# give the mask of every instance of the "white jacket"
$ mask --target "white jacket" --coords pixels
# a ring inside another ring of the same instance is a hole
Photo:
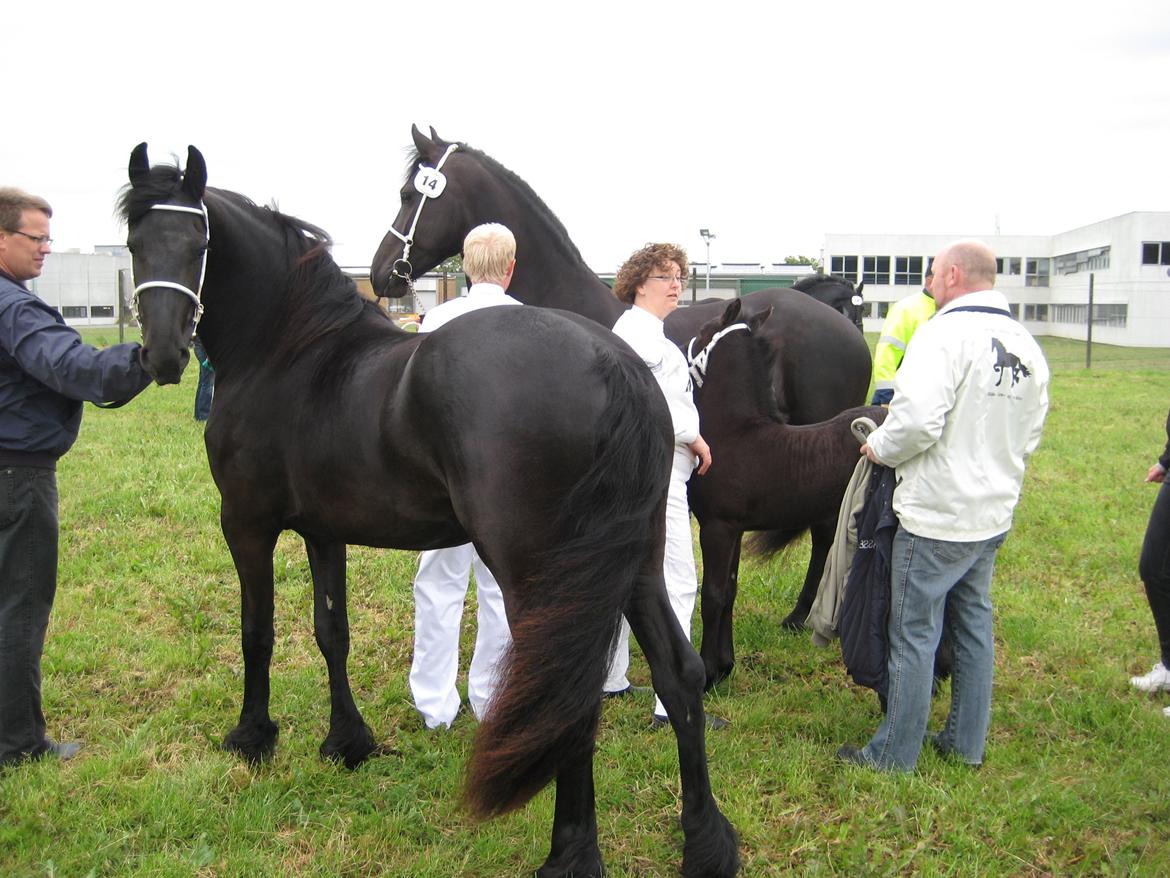
[[[476,283],[471,286],[466,295],[445,302],[427,311],[423,317],[419,332],[431,332],[453,319],[471,311],[502,305],[522,305],[520,301],[506,294],[503,288],[493,283]]]
[[[1048,405],[1049,369],[1040,347],[1022,325],[1006,315],[958,310],[984,306],[1007,311],[1007,300],[993,289],[961,295],[915,332],[896,377],[894,394],[885,423],[870,435],[868,444],[882,464],[895,467],[899,481],[892,503],[902,526],[917,536],[950,541],[983,541],[1009,530],[1023,480],[1025,461],[1038,445]]]
[[[650,368],[668,403],[673,425],[676,446],[688,446],[699,437],[699,415],[693,399],[691,381],[686,359],[676,345],[664,335],[664,322],[645,309],[634,305],[623,313],[614,325],[612,331],[626,342]]]

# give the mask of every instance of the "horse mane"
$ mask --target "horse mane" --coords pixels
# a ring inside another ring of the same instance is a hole
[[[802,292],[808,293],[818,286],[825,283],[834,282],[844,284],[852,288],[853,285],[846,279],[837,275],[828,274],[818,273],[802,277],[792,285],[792,289],[798,290]]]
[[[245,215],[262,225],[270,226],[283,238],[288,270],[276,285],[286,293],[277,306],[278,314],[268,335],[272,340],[274,357],[285,360],[291,358],[325,335],[350,325],[371,309],[383,317],[381,310],[358,294],[354,281],[340,270],[330,256],[331,236],[320,227],[281,212],[274,207],[261,207],[243,194],[207,186],[205,200],[226,202],[234,213]],[[141,219],[154,205],[171,199],[182,185],[183,175],[177,165],[160,164],[152,166],[148,178],[122,188],[117,204],[116,212],[126,224]]]
[[[760,411],[765,412],[770,419],[781,422],[785,422],[778,405],[774,385],[774,364],[777,354],[776,349],[763,334],[758,331],[751,333],[749,351],[750,372],[754,375],[754,379],[749,380],[750,391],[754,396],[754,401]]]
[[[585,263],[578,248],[569,236],[563,224],[559,219],[527,182],[518,175],[484,152],[459,141],[459,151],[468,153],[477,158],[494,174],[513,186],[528,200],[534,204],[533,216],[547,217],[556,239],[571,255],[575,260]],[[409,183],[413,178],[419,163],[430,161],[415,148],[410,153],[406,169],[405,181]]]

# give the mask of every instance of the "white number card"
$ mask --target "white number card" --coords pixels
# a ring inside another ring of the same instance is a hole
[[[440,171],[431,167],[420,166],[414,178],[414,188],[426,198],[438,198],[444,190],[447,182],[444,174]]]

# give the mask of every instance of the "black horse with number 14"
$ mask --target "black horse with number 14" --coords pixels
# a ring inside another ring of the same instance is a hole
[[[269,674],[274,642],[272,557],[278,534],[292,529],[305,540],[313,579],[315,636],[328,666],[331,712],[322,754],[354,767],[380,750],[353,700],[347,677],[346,545],[425,549],[472,542],[501,584],[513,637],[499,689],[477,734],[464,797],[475,814],[490,816],[519,807],[555,778],[556,798],[551,852],[538,873],[543,878],[602,875],[591,770],[603,679],[623,611],[642,645],[677,735],[682,784],[683,874],[727,878],[738,870],[737,840],[710,792],[705,750],[702,699],[703,667],[670,611],[662,574],[664,511],[672,441],[669,414],[650,373],[615,337],[588,319],[544,309],[484,309],[423,336],[400,331],[374,303],[363,300],[329,255],[322,230],[206,184],[206,164],[191,146],[185,173],[169,165],[150,167],[143,143],[133,151],[120,210],[128,224],[146,369],[162,383],[178,382],[199,311],[199,334],[217,371],[217,397],[205,434],[211,472],[222,497],[221,526],[240,578],[244,695],[240,719],[223,744],[254,762],[272,754],[278,731],[269,714]]]

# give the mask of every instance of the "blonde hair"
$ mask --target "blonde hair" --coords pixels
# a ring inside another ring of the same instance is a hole
[[[0,187],[0,229],[11,232],[17,232],[22,220],[23,212],[27,210],[35,210],[43,212],[48,217],[52,217],[52,209],[45,199],[35,196],[15,187]]]
[[[463,248],[463,269],[472,282],[500,282],[505,278],[510,264],[515,258],[517,245],[513,233],[504,225],[497,223],[486,223],[473,228],[464,239]]]
[[[679,246],[667,243],[649,243],[630,256],[619,269],[614,282],[613,293],[623,303],[632,305],[635,300],[637,289],[647,281],[652,272],[663,270],[672,270],[676,265],[683,278],[685,287],[688,264],[686,252]]]

